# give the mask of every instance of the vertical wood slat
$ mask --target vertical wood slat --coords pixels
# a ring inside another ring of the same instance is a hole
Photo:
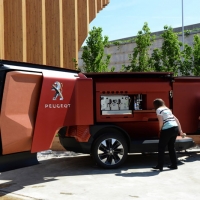
[[[45,4],[46,0],[42,0],[42,55],[43,59],[42,60],[42,64],[46,65],[46,59],[47,61],[46,54],[46,11],[45,13],[46,9],[45,11],[46,7]]]
[[[3,59],[4,57],[4,7],[3,0],[0,0],[0,59]]]
[[[23,62],[27,62],[27,45],[26,40],[27,42],[26,31],[27,33],[26,28],[26,0],[22,0],[22,28],[23,42],[22,40],[23,44]]]
[[[60,38],[60,67],[62,68],[64,67],[64,63],[63,56],[64,58],[63,49],[63,0],[59,0],[59,20],[60,18],[59,22]]]
[[[107,0],[103,0],[103,7],[107,6],[108,2]]]
[[[40,0],[33,0],[35,1],[30,0],[26,0],[26,8],[27,24],[26,22],[27,30],[27,62],[41,64],[43,64],[43,59],[42,34],[42,1]]]
[[[97,13],[101,12],[99,11],[102,10],[103,6],[103,2],[102,1],[104,0],[97,0]]]
[[[83,44],[84,41],[87,36],[89,28],[89,4],[88,0],[81,0],[81,1],[79,0],[78,3],[78,49],[80,49],[82,44]]]
[[[46,19],[45,17],[46,25],[46,63],[47,65],[51,65],[59,67],[60,65],[60,33],[59,14],[59,1],[57,0],[46,0],[45,7],[45,13]]]
[[[96,17],[97,11],[97,0],[89,0],[89,23]]]
[[[11,0],[2,1],[4,2],[4,34],[4,59],[16,61],[23,61],[23,47],[22,21],[22,2],[21,0],[17,0],[13,1]]]
[[[74,69],[75,67],[75,63],[73,62],[73,58],[74,59],[78,60],[78,30],[77,11],[77,0],[63,0],[63,53],[64,57],[63,58],[63,62],[64,68]]]

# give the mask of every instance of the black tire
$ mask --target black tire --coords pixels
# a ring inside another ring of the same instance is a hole
[[[104,168],[110,169],[119,167],[126,159],[127,158],[128,150],[127,144],[125,139],[122,135],[118,135],[110,133],[108,133],[101,136],[95,140],[92,150],[92,154],[93,158],[99,166],[103,167]]]

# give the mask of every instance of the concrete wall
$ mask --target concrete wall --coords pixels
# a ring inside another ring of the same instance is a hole
[[[136,45],[133,41],[132,43],[128,43],[120,44],[120,46],[112,45],[108,48],[105,48],[105,53],[107,54],[111,54],[110,65],[109,64],[110,69],[113,65],[115,67],[115,71],[120,71],[122,65],[129,65],[130,63],[128,55],[133,53],[132,52]],[[149,54],[150,53],[151,55],[152,50],[156,48],[160,48],[162,45],[163,40],[159,35],[164,31],[154,32],[153,34],[157,35],[156,39],[152,46],[151,46]],[[187,44],[191,46],[193,46],[193,38],[195,34],[199,34],[200,36],[200,31],[195,31],[197,32],[192,32],[189,36],[185,36],[184,39],[185,44]],[[82,49],[80,49],[78,56],[79,69],[83,67],[83,62],[81,58],[82,54]],[[185,30],[188,30],[196,28],[200,28],[200,24],[195,24],[197,25],[193,25],[185,27]],[[131,37],[129,38],[118,39],[121,41],[122,40],[126,41],[135,38],[133,37]],[[181,32],[181,27],[174,29],[174,31],[179,32]],[[179,35],[179,40],[182,41],[182,35]]]

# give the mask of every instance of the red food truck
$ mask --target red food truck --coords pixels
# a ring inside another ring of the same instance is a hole
[[[159,138],[159,129],[157,117],[152,103],[155,98],[162,98],[181,123],[183,131],[190,135],[194,135],[198,125],[198,118],[200,111],[199,98],[200,100],[200,77],[173,77],[173,73],[168,73],[164,72],[156,73],[151,72],[145,73],[123,73],[119,72],[107,73],[92,73],[84,74],[74,70],[16,62],[2,60],[0,63],[0,101],[1,105],[0,126],[1,131],[0,136],[0,171],[5,171],[30,165],[37,164],[37,152],[48,150],[51,146],[54,136],[58,134],[62,146],[67,150],[87,154],[91,154],[97,164],[105,168],[112,168],[119,167],[126,159],[128,153],[156,152]],[[194,146],[194,142],[192,138],[188,137],[183,138],[178,136],[176,142],[176,147],[177,151],[185,150]]]

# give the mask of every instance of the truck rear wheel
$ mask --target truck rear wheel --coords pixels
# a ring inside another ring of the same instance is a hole
[[[110,133],[100,136],[95,142],[92,151],[92,155],[94,159],[98,165],[104,168],[109,168],[109,169],[118,167],[125,161],[127,157],[128,149],[126,141],[123,136],[114,134],[108,134]]]

